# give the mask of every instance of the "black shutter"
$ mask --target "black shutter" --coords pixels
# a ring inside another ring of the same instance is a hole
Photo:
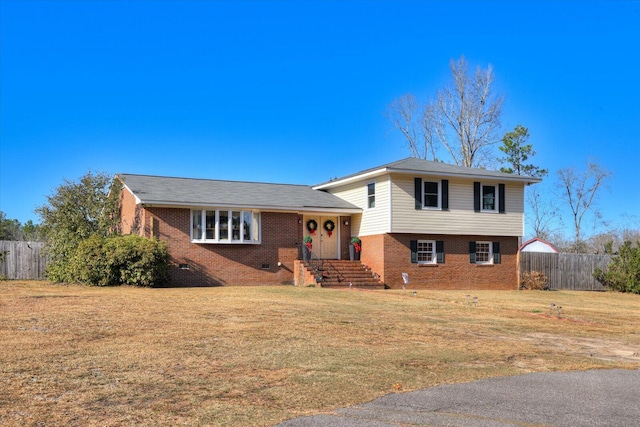
[[[493,260],[494,264],[500,264],[501,262],[500,246],[499,242],[493,242]]]
[[[506,212],[505,207],[505,184],[499,184],[499,213],[504,213]]]
[[[480,182],[474,182],[474,211],[476,212],[480,212],[481,210],[481,204],[480,197],[481,199],[480,189],[481,191],[480,186],[481,186]]]
[[[470,241],[469,244],[469,255],[470,263],[476,264],[476,242],[474,241]]]
[[[437,263],[444,263],[445,261],[444,246],[444,242],[442,241],[436,241],[436,247]]]
[[[412,240],[410,241],[411,259],[411,263],[417,263],[418,261],[417,251],[418,243],[417,245],[417,240]]]
[[[414,189],[415,205],[415,209],[418,210],[422,209],[422,179],[420,178],[415,178],[414,181]]]
[[[447,180],[442,180],[441,182],[442,196],[442,209],[444,210],[448,210],[449,208],[449,187],[448,185],[449,181]]]

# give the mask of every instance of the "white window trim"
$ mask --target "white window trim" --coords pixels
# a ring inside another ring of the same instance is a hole
[[[492,265],[494,260],[493,253],[493,242],[489,241],[476,241],[476,264],[485,265]],[[489,249],[488,260],[489,261],[478,261],[478,251],[477,249],[480,244],[487,244]]]
[[[442,210],[442,180],[436,180],[422,179],[422,210]],[[425,184],[428,182],[436,182],[438,185],[438,197],[437,206],[435,207],[430,206],[426,206],[425,193]]]
[[[436,240],[418,240],[417,242],[417,246],[416,257],[418,258],[417,263],[421,265],[430,265],[437,264]],[[421,261],[419,260],[420,256],[419,257],[420,253],[428,253],[425,251],[421,251],[419,250],[421,242],[422,244],[427,243],[431,243],[432,245],[432,260],[430,261]]]
[[[261,216],[260,212],[251,210],[241,210],[229,208],[205,208],[201,209],[190,209],[190,241],[194,243],[219,244],[261,244],[261,234],[262,230],[261,223]],[[255,226],[254,222],[258,221],[257,234],[253,240],[244,240],[244,212],[250,212],[252,220],[251,225],[252,234],[255,230]],[[215,211],[215,224],[214,239],[206,239],[206,211]],[[228,239],[220,240],[220,212],[226,212],[228,216]],[[233,218],[232,220],[233,212],[240,212],[240,240],[232,240],[232,234]],[[201,231],[201,238],[197,239],[193,237],[194,212],[200,212],[202,228]]]
[[[481,212],[492,213],[499,213],[499,189],[497,184],[488,184],[480,183],[480,204]],[[494,187],[494,209],[484,209],[484,187]]]
[[[366,210],[372,210],[376,208],[377,201],[376,198],[377,189],[376,188],[376,182],[374,181],[370,181],[366,183],[365,188],[366,194],[366,199],[365,204]],[[372,207],[369,206],[370,196],[368,191],[369,187],[372,183],[373,184],[374,192],[373,194],[374,206]]]

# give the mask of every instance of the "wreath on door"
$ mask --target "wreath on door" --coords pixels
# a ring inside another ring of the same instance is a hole
[[[323,225],[324,230],[326,231],[329,237],[331,237],[334,229],[335,229],[335,223],[331,220],[326,220]]]
[[[306,226],[307,229],[309,233],[313,235],[317,229],[318,225],[316,221],[312,219],[311,219],[307,221]]]

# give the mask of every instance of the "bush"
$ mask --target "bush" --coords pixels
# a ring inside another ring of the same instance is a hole
[[[640,294],[640,242],[636,242],[635,248],[630,242],[625,242],[619,249],[618,253],[611,262],[605,271],[598,268],[594,271],[594,277],[601,283],[610,290]]]
[[[149,287],[165,285],[168,281],[168,264],[169,260],[167,244],[154,239],[149,239],[133,235],[107,239],[106,250],[111,263],[119,273],[119,282],[125,284]]]
[[[122,236],[102,237],[95,235],[80,242],[70,264],[69,272],[72,280],[80,283],[101,286],[114,286],[125,284],[147,287],[162,286],[168,282],[168,264],[169,260],[167,243],[132,235]]]
[[[548,280],[544,273],[536,271],[533,271],[528,273],[522,273],[520,283],[520,290],[548,290]]]
[[[88,238],[81,241],[78,246],[71,260],[68,273],[71,280],[65,280],[70,281],[99,286],[114,286],[119,284],[116,279],[117,273],[108,260],[108,253],[106,247],[107,238],[96,235],[93,235]]]

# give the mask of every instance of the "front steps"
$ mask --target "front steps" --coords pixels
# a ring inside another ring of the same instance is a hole
[[[313,265],[308,265],[307,268],[316,277],[316,281],[318,285],[324,288],[346,288],[369,289],[385,289],[384,285],[374,273],[359,261],[339,260],[323,260],[319,262],[313,262]]]

